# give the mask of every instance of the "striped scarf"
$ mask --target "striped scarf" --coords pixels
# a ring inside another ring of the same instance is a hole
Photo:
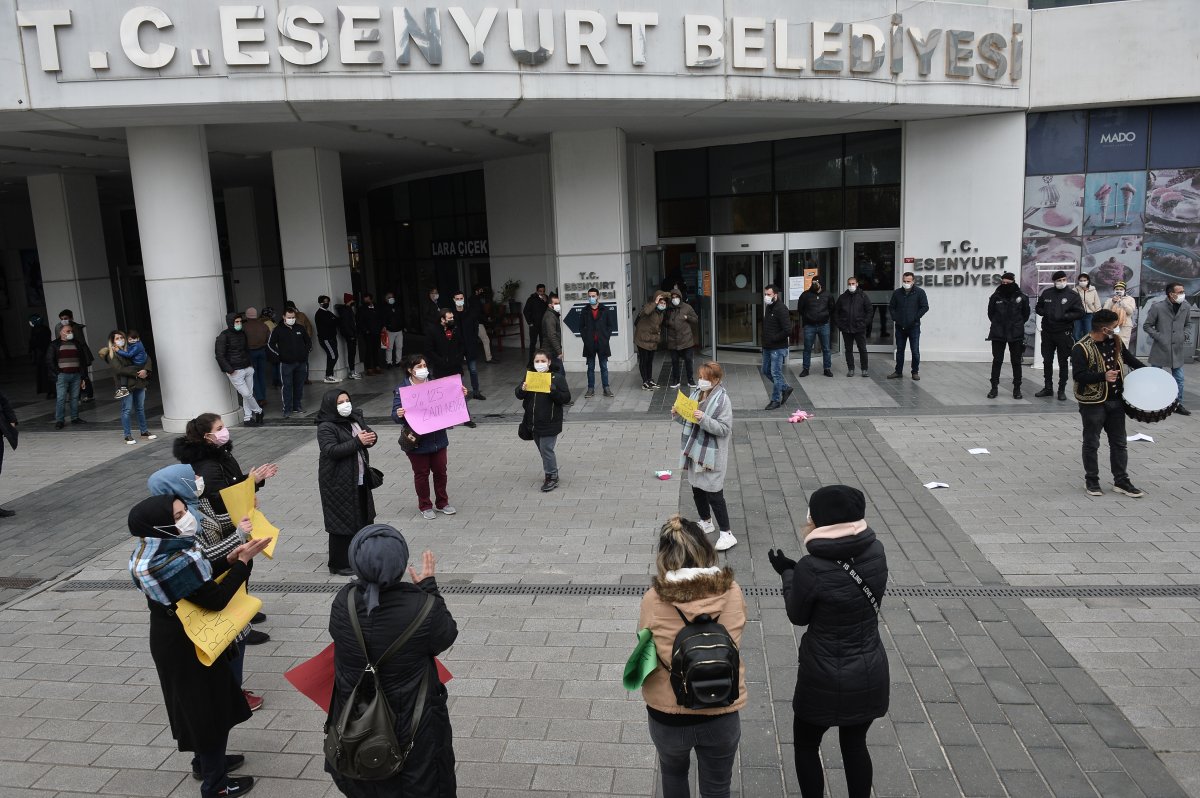
[[[680,468],[686,468],[688,459],[693,461],[698,469],[704,471],[715,471],[719,439],[702,429],[700,425],[692,421],[684,420],[682,435],[682,446],[680,462]],[[716,415],[728,398],[723,386],[717,385],[710,393],[707,399],[703,403],[705,415]],[[694,391],[691,398],[699,398],[699,391]]]
[[[212,565],[205,559],[194,538],[147,538],[140,538],[140,543],[131,556],[129,563],[129,568],[134,584],[151,599],[166,606],[170,606],[191,594],[206,582],[212,579]]]

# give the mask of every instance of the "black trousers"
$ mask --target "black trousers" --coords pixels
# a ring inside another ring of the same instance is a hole
[[[698,514],[702,520],[709,520],[714,517],[717,522],[718,531],[730,531],[730,527],[727,506],[723,491],[709,492],[692,486],[693,497]]]
[[[820,745],[822,737],[829,727],[815,726],[794,718],[793,726],[795,763],[802,798],[821,798],[824,794],[824,775],[820,755]],[[866,741],[866,737],[871,725],[870,721],[857,725],[839,727],[839,740],[849,798],[869,798],[873,777],[873,767]]]
[[[645,349],[638,347],[637,352],[639,372],[643,383],[652,381],[654,350]]]
[[[669,383],[673,385],[679,383],[682,376],[686,376],[686,381],[689,386],[695,384],[693,372],[693,350],[692,348],[677,350],[671,350],[671,367]],[[681,359],[683,361],[684,371],[685,373],[681,375],[680,363]]]
[[[866,331],[854,333],[841,331],[844,352],[848,370],[854,370],[853,348],[857,348],[859,356],[860,367],[863,372],[868,371],[868,355],[866,347]]]
[[[338,357],[338,349],[337,338],[333,339],[320,339],[320,345],[326,356],[326,361],[325,376],[328,378],[334,376],[334,372]]]
[[[529,324],[529,347],[530,357],[532,360],[532,354],[537,348],[540,338],[540,325]]]
[[[1070,351],[1074,343],[1071,331],[1065,331],[1057,333],[1050,333],[1043,330],[1041,342],[1041,353],[1043,361],[1044,375],[1044,387],[1051,390],[1053,386],[1053,359],[1057,356],[1059,372],[1058,390],[1065,390],[1068,377],[1068,365]]]
[[[1020,388],[1022,381],[1022,359],[1024,344],[1023,340],[1004,342],[1004,341],[991,340],[993,358],[991,372],[991,384],[993,388],[998,386],[1006,348],[1008,352],[1013,375],[1013,389]]]
[[[354,373],[355,369],[357,346],[357,339],[354,337],[347,337],[343,336],[342,340],[344,341],[346,347],[347,357],[347,368],[349,372]]]
[[[365,334],[360,337],[362,337],[362,357],[364,369],[370,369],[374,370],[379,368],[381,350],[379,337]]]
[[[1124,404],[1119,398],[1109,400],[1101,404],[1079,404],[1079,411],[1082,419],[1083,433],[1082,456],[1086,482],[1090,484],[1099,482],[1098,453],[1102,431],[1107,434],[1110,453],[1110,467],[1114,481],[1118,483],[1128,480],[1127,468],[1128,458]]]

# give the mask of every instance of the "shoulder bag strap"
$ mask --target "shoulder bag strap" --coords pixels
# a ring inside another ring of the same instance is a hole
[[[859,586],[874,610],[878,615],[881,611],[876,598],[869,586],[856,572],[847,562],[839,560],[837,562],[842,568],[855,582]]]
[[[376,670],[381,666],[412,637],[429,614],[434,604],[434,599],[433,595],[426,593],[425,600],[414,619],[404,631],[375,663]]]

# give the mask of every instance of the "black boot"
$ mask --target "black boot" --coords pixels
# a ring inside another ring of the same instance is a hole
[[[1019,385],[1015,385],[1013,391],[1013,395],[1012,393],[1013,398],[1019,400],[1023,398],[1021,390]]]
[[[1052,388],[1048,385],[1041,390],[1036,393],[1034,397],[1041,398],[1045,398],[1053,396],[1054,392]]]
[[[998,394],[998,388],[996,384],[992,384],[991,388],[987,395],[987,398],[992,399],[997,398]]]

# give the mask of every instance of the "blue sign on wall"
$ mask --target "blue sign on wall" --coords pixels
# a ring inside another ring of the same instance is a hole
[[[1027,142],[1026,175],[1048,175],[1080,173],[1084,171],[1087,116],[1084,110],[1031,114],[1027,118]]]
[[[1123,107],[1119,108],[1092,110],[1089,115],[1087,161],[1087,169],[1089,173],[1144,169],[1146,164],[1149,123],[1149,110],[1145,107]]]
[[[589,304],[585,303],[578,303],[573,305],[563,318],[563,323],[576,337],[580,337],[581,316],[582,312],[590,312]],[[600,306],[604,312],[608,314],[612,331],[611,337],[615,337],[618,333],[619,317],[617,310],[617,304],[612,302],[600,302]]]
[[[1150,169],[1200,166],[1200,103],[1157,106],[1152,111],[1152,139],[1150,143]]]

